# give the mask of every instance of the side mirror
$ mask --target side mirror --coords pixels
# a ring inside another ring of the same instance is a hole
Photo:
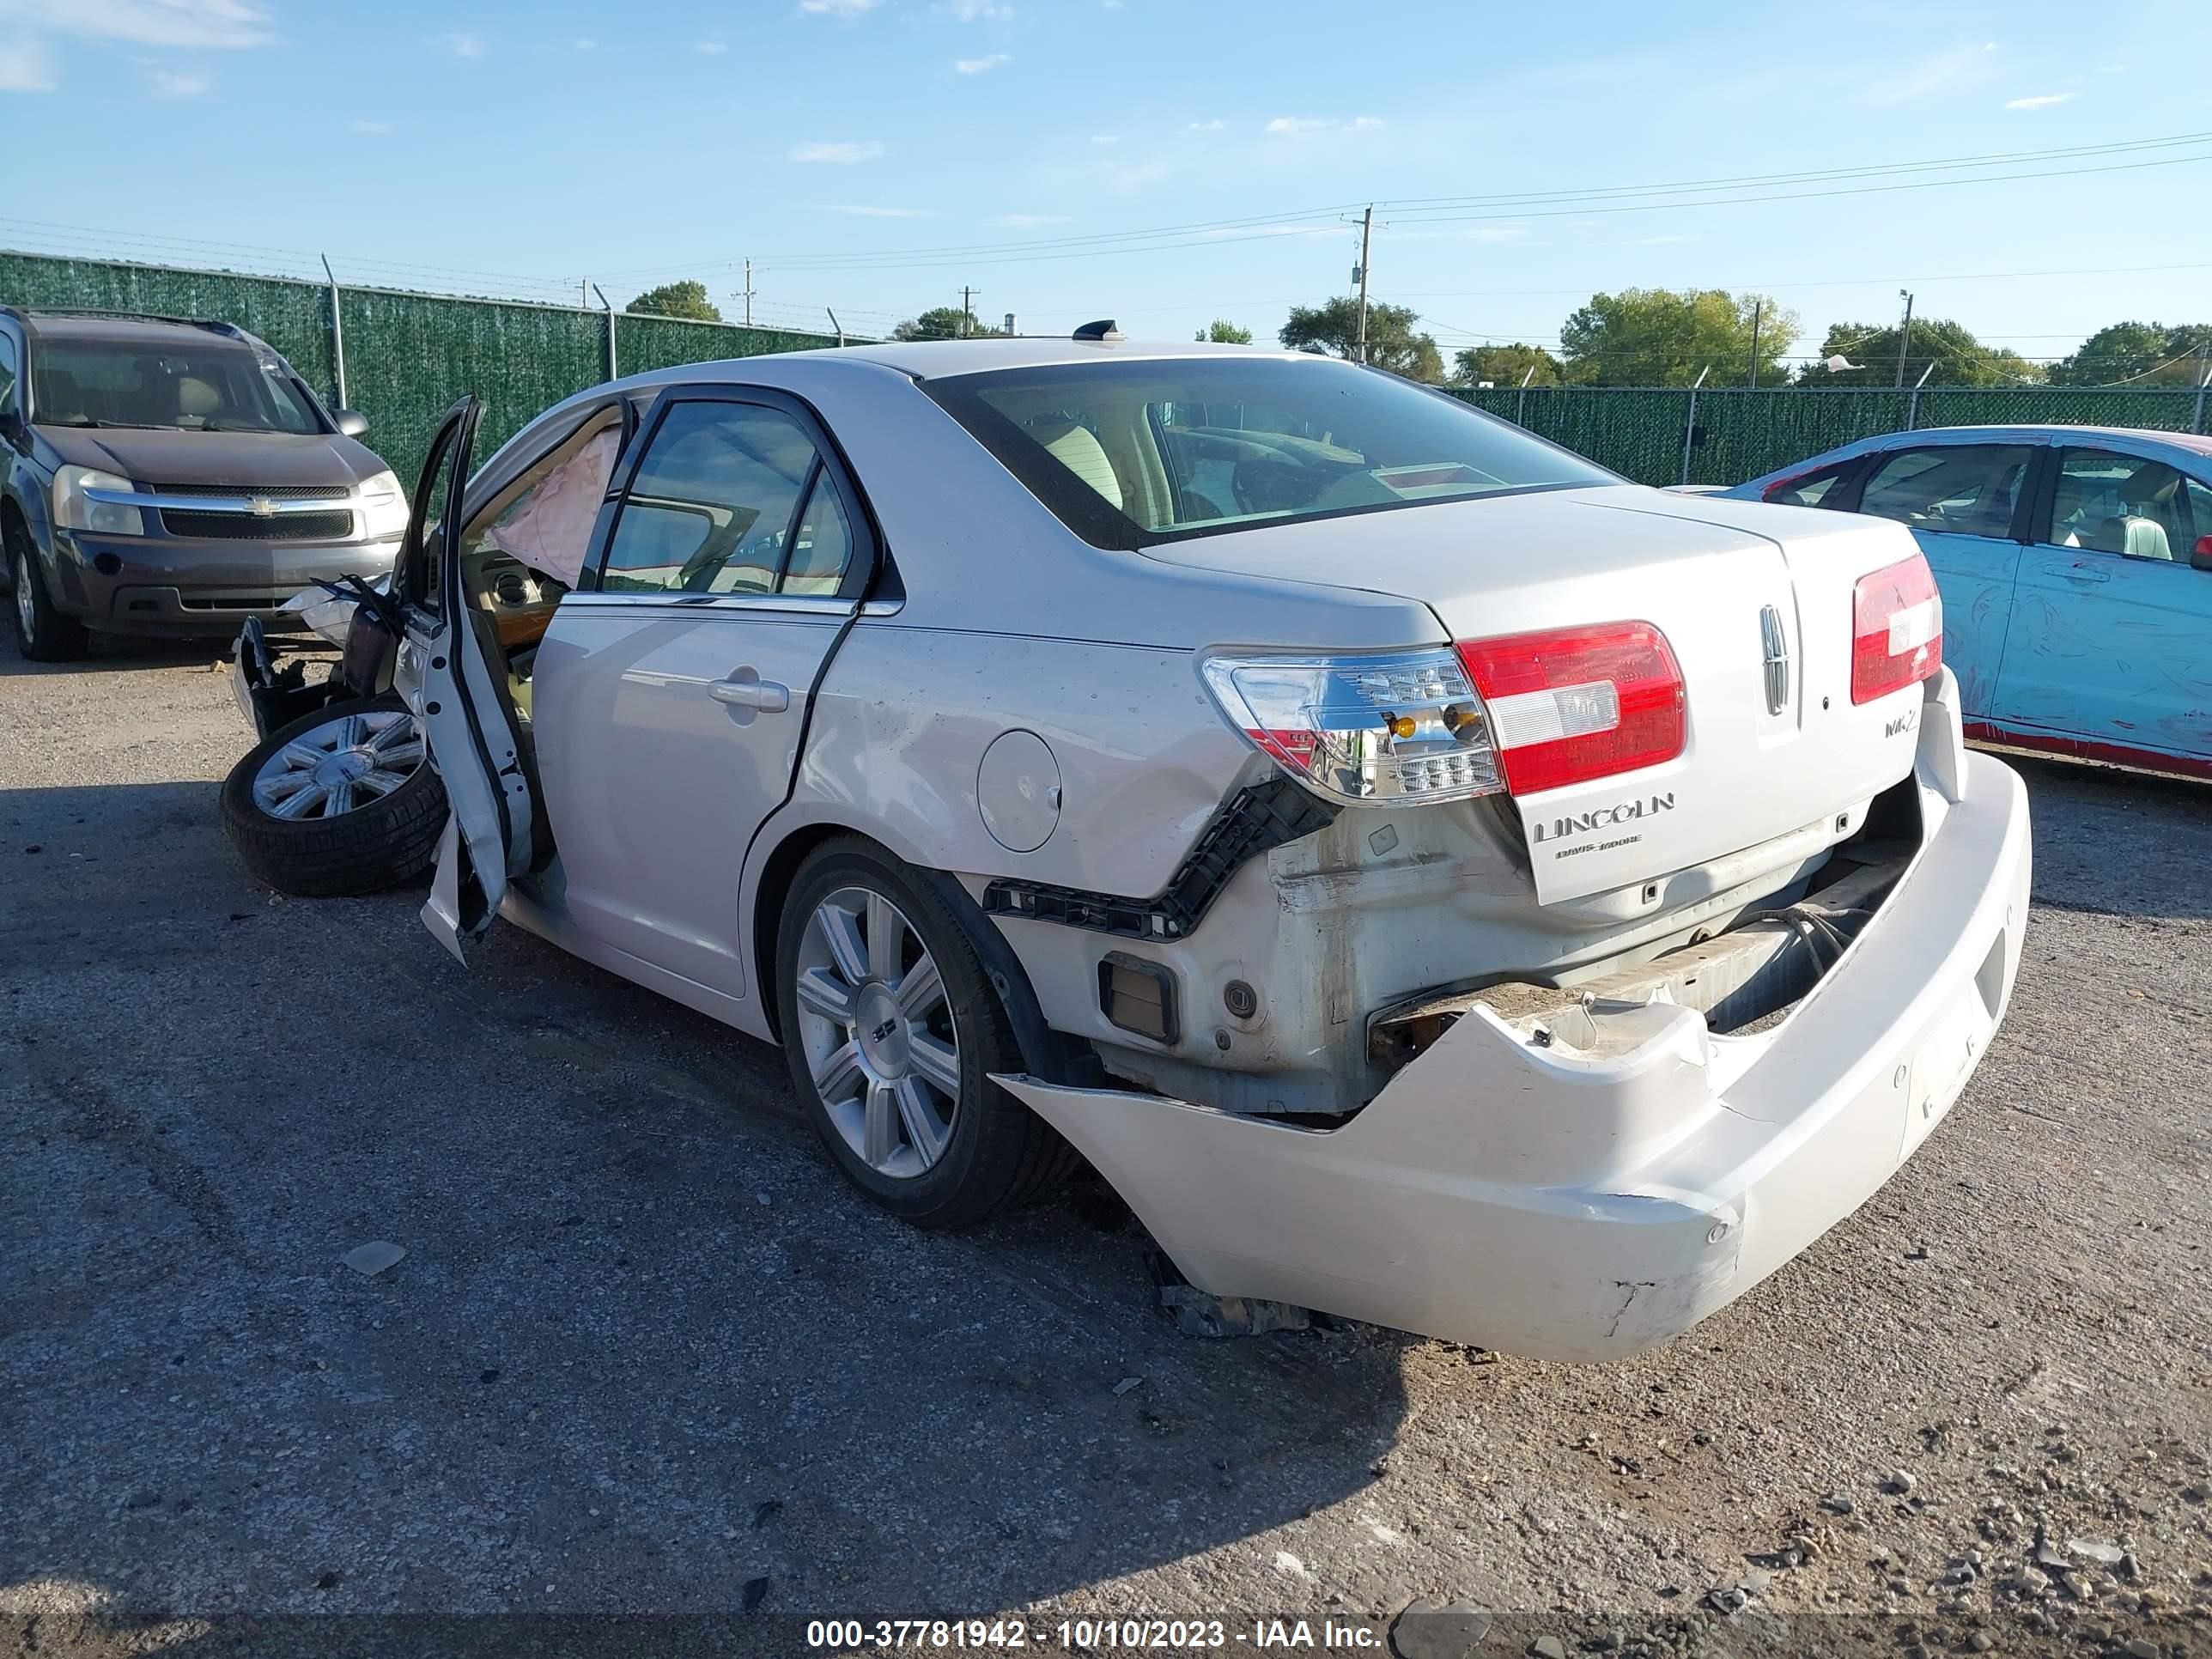
[[[2191,558],[2191,568],[2200,571],[2212,572],[2212,533],[2199,538],[2196,543]]]
[[[335,412],[335,425],[339,434],[349,438],[358,439],[368,429],[368,422],[365,416],[358,411],[342,408]]]

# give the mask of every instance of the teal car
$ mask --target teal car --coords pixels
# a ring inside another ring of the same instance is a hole
[[[1989,742],[2185,775],[2212,778],[2212,436],[2079,426],[1942,428],[1863,439],[1720,493],[1726,497],[1887,516],[1910,527],[1933,569],[1943,604],[1943,658],[1960,682],[1968,736]]]

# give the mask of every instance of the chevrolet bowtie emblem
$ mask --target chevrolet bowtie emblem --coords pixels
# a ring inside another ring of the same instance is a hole
[[[275,516],[276,510],[275,501],[269,497],[258,495],[246,498],[246,510],[256,518],[270,518]]]

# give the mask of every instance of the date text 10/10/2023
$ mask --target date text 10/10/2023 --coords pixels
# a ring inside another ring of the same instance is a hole
[[[1241,1626],[1222,1620],[1084,1619],[1033,1627],[1022,1620],[833,1620],[809,1621],[805,1635],[809,1648],[842,1651],[908,1649],[984,1651],[1032,1649],[1064,1651],[1216,1650],[1243,1646],[1255,1650],[1382,1650],[1385,1638],[1381,1631],[1368,1625],[1328,1620],[1255,1619]]]

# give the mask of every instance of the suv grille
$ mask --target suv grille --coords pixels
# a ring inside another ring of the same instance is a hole
[[[344,484],[283,486],[272,486],[246,483],[199,483],[180,484],[155,483],[147,486],[155,494],[173,495],[198,495],[232,497],[262,495],[271,499],[343,501],[349,495],[349,489]]]
[[[163,510],[159,514],[165,532],[178,537],[264,541],[331,541],[349,539],[355,518],[349,510],[310,513],[292,513],[264,517],[247,513]]]

